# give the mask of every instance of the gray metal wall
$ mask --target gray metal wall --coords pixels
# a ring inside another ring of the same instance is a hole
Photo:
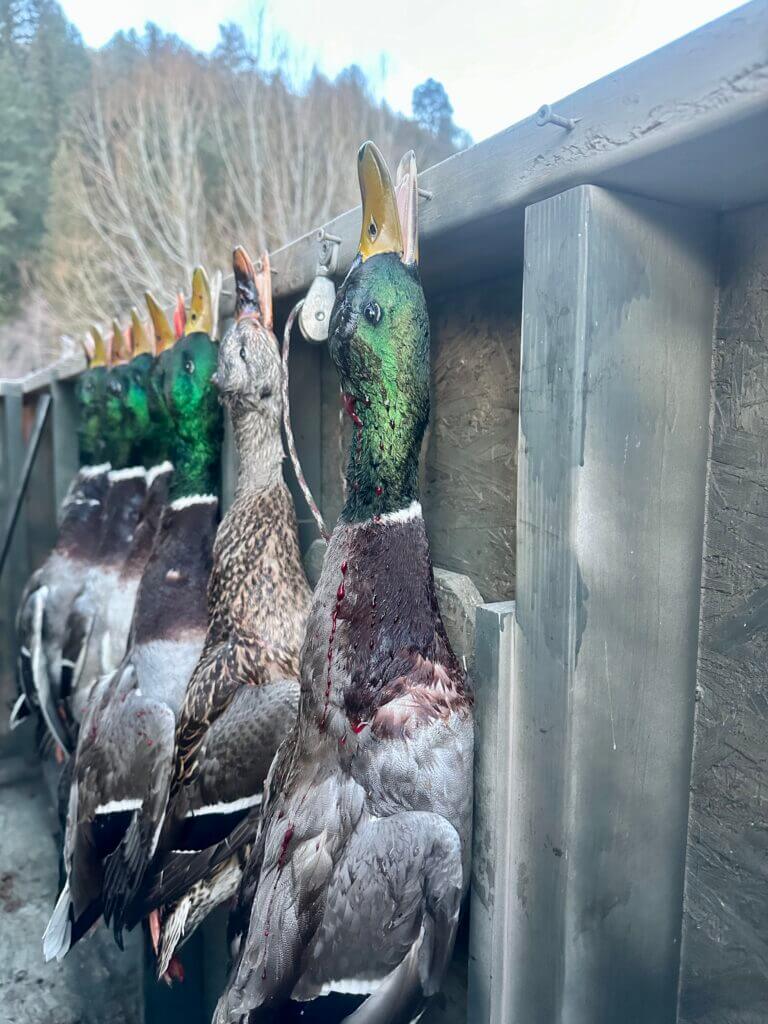
[[[709,465],[702,587],[697,706],[688,839],[679,1019],[686,1024],[754,1024],[768,1020],[768,824],[766,783],[768,763],[768,204],[722,215],[720,228],[720,293],[715,335],[711,415],[712,437]]]

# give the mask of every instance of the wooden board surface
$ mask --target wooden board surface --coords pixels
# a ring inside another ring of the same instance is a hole
[[[692,748],[715,275],[715,219],[710,215],[583,186],[528,209],[523,307],[516,625],[508,794],[511,870],[517,888],[509,894],[508,967],[500,984],[509,987],[509,1021],[534,1024],[673,1024],[676,1010],[690,757]]]
[[[680,1024],[755,1024],[768,1020],[768,626],[768,205],[723,216],[721,225],[720,298],[713,366],[712,445],[709,463],[697,707],[687,859],[680,1009]]]

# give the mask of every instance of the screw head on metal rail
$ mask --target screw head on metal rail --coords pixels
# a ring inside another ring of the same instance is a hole
[[[563,128],[568,131],[573,130],[581,119],[579,118],[567,118],[554,112],[550,104],[543,104],[536,113],[536,124],[541,127],[550,123]]]

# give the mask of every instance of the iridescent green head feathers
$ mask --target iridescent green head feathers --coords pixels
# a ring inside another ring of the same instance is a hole
[[[192,299],[184,336],[161,353],[152,372],[152,385],[167,411],[171,433],[170,457],[175,467],[172,497],[217,492],[220,472],[219,460],[223,433],[223,417],[213,379],[217,365],[218,347],[212,340],[209,333],[213,327],[213,312],[208,278],[202,268],[196,268],[193,277]]]
[[[107,350],[103,338],[97,328],[92,328],[91,332],[82,344],[89,367],[78,378],[75,385],[75,392],[79,408],[79,421],[78,434],[80,453],[80,459],[83,464],[96,464],[109,460],[111,456],[107,436],[104,431],[104,405],[107,374]]]
[[[424,294],[418,274],[417,191],[414,155],[408,153],[399,166],[397,191],[393,186],[386,164],[375,146],[369,142],[360,147],[358,166],[363,208],[362,233],[357,257],[337,295],[330,323],[329,347],[340,376],[346,405],[357,429],[348,467],[348,499],[343,516],[352,521],[394,511],[410,503],[418,494],[418,461],[420,446],[429,413],[429,324]]]

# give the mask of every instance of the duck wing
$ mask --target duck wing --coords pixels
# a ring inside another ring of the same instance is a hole
[[[373,818],[363,809],[364,795],[354,782],[328,779],[323,784],[315,780],[296,801],[299,789],[280,815],[271,813],[251,858],[262,861],[246,937],[242,942],[227,987],[214,1015],[215,1024],[234,1024],[248,1015],[250,1021],[271,1020],[277,1008],[291,1000],[307,1000],[331,993],[369,996],[347,1019],[358,1024],[406,1024],[419,1014],[427,998],[437,991],[452,948],[458,922],[463,884],[461,845],[456,829],[438,813],[405,811],[382,818]],[[242,913],[245,891],[253,882],[250,865],[243,878],[238,905]],[[309,801],[325,810],[319,818],[310,808]],[[329,813],[330,801],[336,795],[335,813]]]
[[[258,690],[269,683],[290,678],[297,678],[299,669],[297,655],[255,636],[238,633],[208,649],[201,659],[190,682],[179,717],[177,732],[177,750],[173,786],[173,795],[200,770],[198,754],[212,727],[230,706],[238,694],[245,690]]]
[[[26,697],[26,704],[38,705],[46,730],[56,745],[68,756],[74,749],[75,742],[72,732],[60,714],[58,703],[51,689],[50,678],[44,647],[44,627],[47,607],[50,596],[49,585],[43,585],[32,591],[25,603],[23,621],[25,628],[24,635],[26,642],[21,644],[19,652],[19,668],[22,690]]]
[[[172,710],[162,702],[143,695],[136,684],[136,671],[127,661],[107,685],[100,684],[93,693],[80,732],[70,801],[65,848],[67,882],[49,927],[50,939],[45,948],[46,958],[63,956],[80,930],[77,923],[103,911],[108,921],[114,914],[114,908],[133,893],[155,848],[157,833],[147,832],[147,822],[157,820],[167,800],[173,751],[175,722]],[[114,920],[117,944],[122,944],[121,920]],[[69,936],[60,924],[65,917],[72,923]]]
[[[205,900],[208,911],[233,893],[239,880],[241,865],[235,861],[229,866],[227,887],[221,884],[223,867],[243,845],[253,840],[259,816],[263,788],[275,751],[295,720],[298,707],[299,685],[294,678],[263,682],[259,686],[241,685],[223,711],[210,725],[194,754],[194,768],[172,798],[161,843],[161,851],[154,866],[154,879],[140,905],[132,908],[129,918],[133,922],[153,908],[166,906],[179,900],[194,886],[206,887]],[[220,658],[208,661],[209,666],[222,663]],[[201,888],[197,900],[201,903],[203,893]]]
[[[123,910],[136,897],[156,848],[168,798],[174,750],[175,717],[171,708],[161,701],[139,695],[135,691],[116,722],[116,736],[125,747],[118,757],[119,773],[115,774],[114,800],[123,808],[131,812],[127,827],[118,844],[105,858],[103,896],[105,922],[112,925],[117,943],[122,948]]]
[[[84,665],[95,624],[96,613],[89,599],[88,579],[75,600],[67,618],[63,639],[61,664],[60,699],[65,702],[71,701],[72,696],[79,687]]]
[[[32,667],[33,659],[39,659],[42,643],[41,628],[35,629],[35,596],[42,587],[44,582],[42,569],[39,569],[28,581],[24,589],[16,615],[15,626],[18,644],[16,681],[18,695],[10,715],[10,728],[14,729],[24,721],[39,706]]]
[[[261,804],[263,786],[276,750],[295,720],[298,707],[299,690],[298,681],[285,679],[254,686],[241,686],[223,712],[211,723],[195,753],[194,771],[190,772],[184,785],[178,789],[173,808],[175,821],[174,844],[177,848],[194,851],[202,850],[222,840],[253,806]]]

